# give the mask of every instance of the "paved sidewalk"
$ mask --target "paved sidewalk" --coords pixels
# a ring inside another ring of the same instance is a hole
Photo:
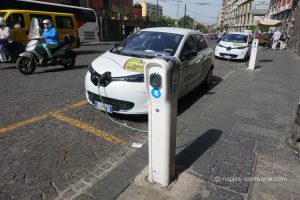
[[[285,138],[291,135],[291,130],[300,93],[299,79],[300,75],[300,59],[295,55],[287,51],[260,50],[258,56],[257,69],[253,71],[246,70],[246,67],[241,64],[223,61],[217,61],[218,69],[226,66],[232,69],[232,73],[228,74],[223,80],[204,95],[195,93],[186,97],[180,102],[181,106],[187,108],[178,117],[176,169],[178,177],[169,187],[163,188],[147,182],[147,146],[145,145],[125,162],[117,168],[101,182],[97,183],[83,195],[76,199],[116,199],[125,200],[143,199],[147,200],[166,199],[262,199],[266,200],[283,199],[300,199],[300,156],[288,148],[284,142]],[[134,171],[141,172],[136,177]]]

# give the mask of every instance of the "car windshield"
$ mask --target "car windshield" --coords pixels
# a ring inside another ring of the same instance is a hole
[[[0,12],[0,17],[4,18],[4,17],[6,14],[6,12]]]
[[[222,41],[228,42],[243,43],[247,43],[247,39],[248,39],[247,35],[237,34],[227,34],[223,37]]]
[[[124,40],[118,45],[113,48],[110,52],[117,54],[145,58],[151,58],[159,56],[174,56],[175,53],[182,39],[183,35],[176,34],[172,33],[159,32],[139,31]]]

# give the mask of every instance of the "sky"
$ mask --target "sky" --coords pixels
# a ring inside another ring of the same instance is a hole
[[[184,11],[185,3],[187,9],[186,14],[193,18],[198,22],[206,24],[213,24],[217,23],[217,19],[218,11],[220,11],[222,7],[222,0],[158,0],[158,4],[162,6],[163,8],[163,15],[172,17],[173,19],[177,19],[177,13],[178,1],[180,1],[179,4],[178,18],[180,18],[184,16]],[[149,3],[156,4],[157,0],[133,0],[133,3],[139,2],[137,3],[145,2]],[[203,4],[201,5],[198,4]]]

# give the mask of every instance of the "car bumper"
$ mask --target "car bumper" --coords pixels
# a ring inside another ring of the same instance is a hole
[[[231,59],[238,60],[245,59],[248,55],[248,48],[242,49],[231,49],[229,52],[226,48],[220,47],[216,47],[215,52],[215,56],[218,57],[227,59]]]
[[[146,93],[146,86],[144,82],[134,82],[118,81],[114,81],[105,87],[101,87],[96,86],[91,82],[90,78],[91,74],[88,71],[85,77],[85,91],[87,100],[90,104],[94,105],[95,101],[102,102],[102,100],[105,104],[112,105],[113,109],[113,112],[123,114],[148,114],[148,106],[147,101],[148,101]]]

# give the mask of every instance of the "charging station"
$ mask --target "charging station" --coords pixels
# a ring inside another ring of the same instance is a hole
[[[248,69],[250,70],[254,70],[255,68],[255,64],[257,55],[258,45],[258,39],[254,39],[252,43],[251,52],[250,56]]]
[[[177,118],[177,106],[180,78],[180,61],[174,57],[162,57],[161,59],[155,58],[148,62],[145,66],[145,72],[146,88],[148,99],[149,112],[148,114],[149,160],[149,181],[153,183],[158,183],[164,187],[169,185],[175,174],[175,161]]]

